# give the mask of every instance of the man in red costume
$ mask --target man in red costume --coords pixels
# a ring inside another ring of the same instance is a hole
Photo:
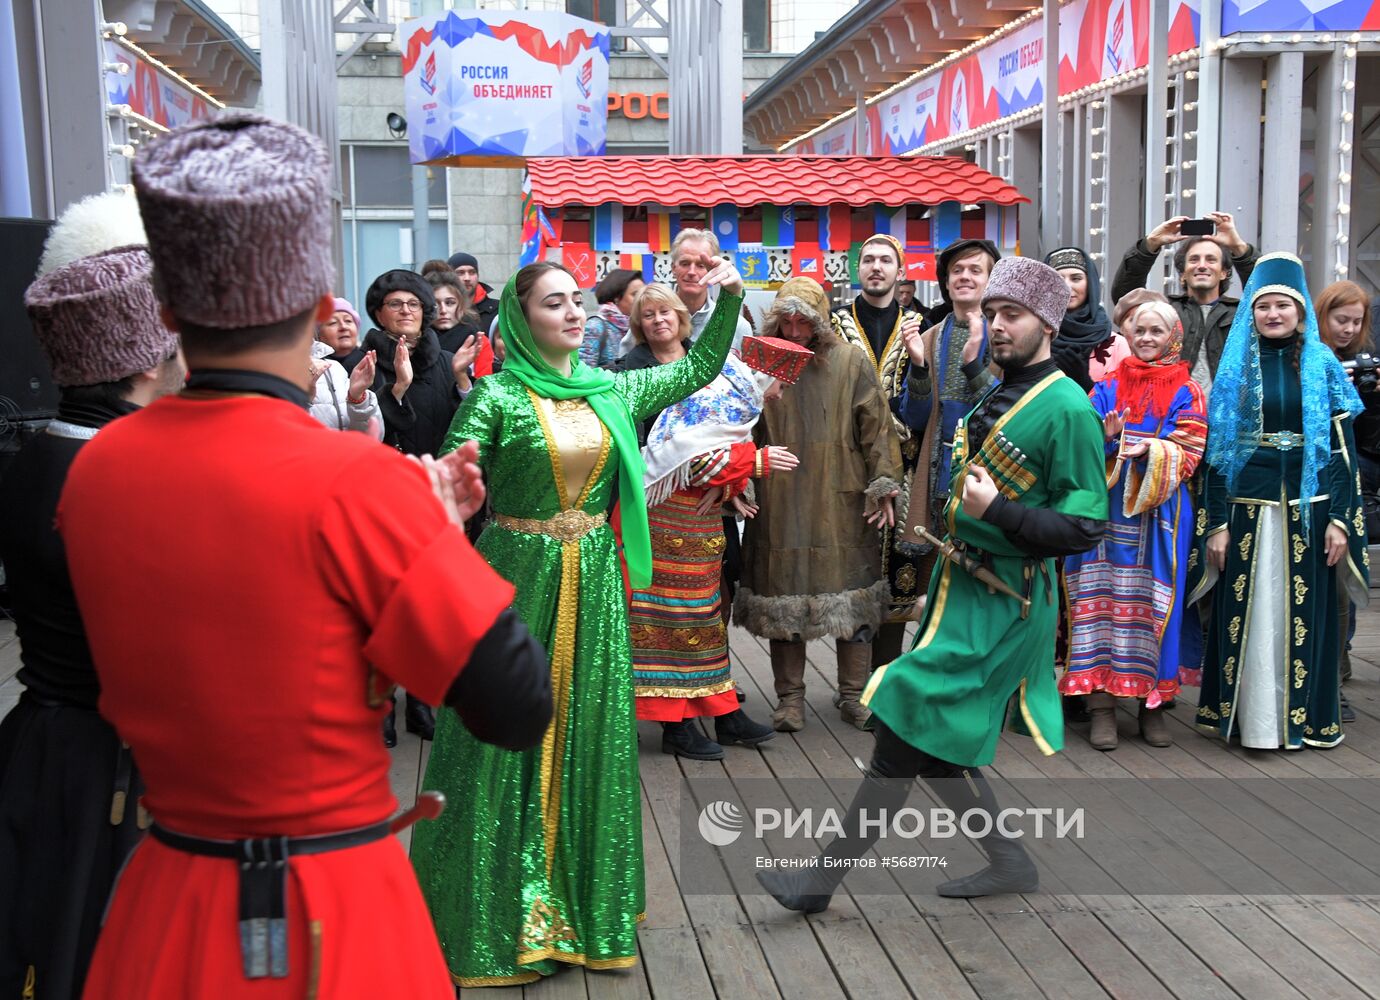
[[[478,737],[514,749],[539,742],[551,716],[547,656],[507,607],[513,591],[468,545],[460,525],[482,497],[472,444],[465,459],[413,461],[363,435],[331,434],[306,413],[313,330],[333,312],[328,155],[319,141],[294,127],[243,113],[179,130],[142,151],[133,174],[166,321],[181,332],[190,374],[185,390],[112,425],[80,452],[63,494],[58,519],[102,689],[100,708],[140,762],[154,826],[121,875],[97,948],[85,995],[89,998],[453,997],[449,978],[410,865],[387,822],[397,806],[388,782],[389,757],[377,737],[390,681],[454,709]]]

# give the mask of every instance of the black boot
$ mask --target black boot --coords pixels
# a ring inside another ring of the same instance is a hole
[[[1344,693],[1339,693],[1340,703],[1340,721],[1347,723],[1354,723],[1356,720],[1356,714],[1348,699]]]
[[[410,692],[406,694],[405,717],[405,725],[408,732],[417,735],[424,740],[432,740],[434,736],[435,721],[433,709],[425,703],[416,698]]]
[[[397,744],[397,735],[395,721],[396,700],[390,697],[389,704],[389,709],[383,720],[382,732],[383,736],[383,743],[386,748],[394,748]]]
[[[1039,881],[1038,870],[1018,840],[1004,838],[994,825],[992,831],[978,841],[990,861],[987,867],[973,874],[940,884],[936,889],[938,896],[966,898],[1012,893],[1037,892]],[[926,782],[958,819],[970,811],[985,812],[995,824],[999,809],[992,788],[978,768],[959,768],[948,765],[954,769],[946,776],[925,775]]]
[[[808,913],[817,913],[827,908],[834,893],[851,867],[844,862],[858,860],[876,841],[880,833],[875,820],[883,816],[889,817],[903,806],[910,791],[911,781],[907,779],[883,778],[870,768],[864,775],[863,783],[850,805],[843,822],[844,835],[831,842],[812,868],[761,872],[755,875],[760,884],[785,908]],[[866,834],[859,829],[865,812],[870,821]]]
[[[715,718],[715,729],[717,742],[721,745],[739,744],[749,747],[755,746],[771,739],[775,736],[775,732],[771,727],[758,723],[746,715],[742,710],[738,710]]]
[[[710,761],[723,759],[724,755],[723,747],[707,738],[693,721],[686,720],[679,723],[663,723],[663,752],[690,759]]]

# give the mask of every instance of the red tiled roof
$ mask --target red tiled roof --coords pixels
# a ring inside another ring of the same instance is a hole
[[[871,205],[937,204],[947,201],[1008,205],[1030,201],[1017,188],[976,165],[955,157],[896,157],[763,155],[714,157],[635,156],[530,158],[527,162],[535,202],[546,207],[606,203],[680,205],[830,204],[843,202],[855,207]]]

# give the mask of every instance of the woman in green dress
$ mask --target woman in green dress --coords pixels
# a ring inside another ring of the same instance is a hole
[[[623,968],[636,962],[636,926],[645,908],[633,679],[625,594],[609,509],[620,501],[624,552],[633,589],[651,584],[651,551],[635,422],[697,391],[719,374],[729,350],[742,304],[742,280],[730,262],[705,259],[707,282],[722,288],[714,310],[694,348],[679,363],[613,374],[578,361],[585,319],[577,283],[566,269],[548,261],[523,267],[503,290],[499,317],[508,355],[502,372],[479,379],[454,419],[442,452],[476,439],[495,516],[476,545],[491,565],[518,588],[513,607],[550,652],[555,716],[541,747],[525,752],[498,751],[472,737],[453,712],[441,712],[424,786],[445,792],[451,809],[413,835],[413,860],[455,982],[464,987],[528,983],[570,964],[596,969]]]

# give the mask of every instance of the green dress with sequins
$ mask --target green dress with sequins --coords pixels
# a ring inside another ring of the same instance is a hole
[[[558,403],[541,399],[511,375],[501,372],[479,379],[453,421],[443,452],[471,439],[478,441],[494,517],[479,539],[477,549],[516,589],[514,608],[551,655],[555,716],[542,745],[529,751],[509,752],[475,740],[451,710],[440,711],[423,787],[443,791],[449,805],[438,821],[419,823],[413,835],[412,858],[454,980],[463,987],[529,982],[557,971],[562,962],[597,969],[628,967],[636,962],[636,926],[646,911],[632,665],[624,587],[614,535],[604,518],[616,499],[617,463],[611,435],[582,399]],[[636,422],[701,389],[721,370],[734,334],[742,298],[723,293],[694,348],[682,362],[615,374],[615,390]],[[565,467],[583,453],[590,455],[588,474]]]

